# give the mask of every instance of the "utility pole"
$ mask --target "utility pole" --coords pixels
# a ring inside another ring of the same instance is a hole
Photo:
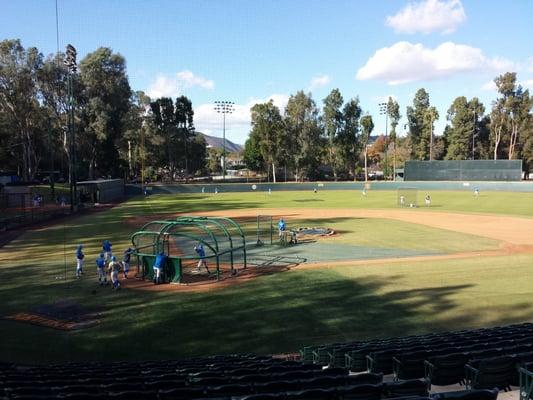
[[[384,102],[380,103],[379,104],[380,110],[380,114],[386,116],[386,124],[385,129],[386,127],[385,138],[384,160],[384,179],[387,180],[388,176],[388,154],[387,156],[388,150],[388,116],[389,114],[388,103]]]
[[[77,187],[76,164],[76,155],[74,122],[74,108],[73,85],[73,76],[77,71],[77,64],[76,60],[77,52],[75,48],[69,43],[66,48],[66,54],[64,63],[68,68],[67,82],[68,102],[69,107],[68,120],[69,142],[69,160],[70,164],[69,169],[70,206],[71,213],[77,209]]]
[[[219,113],[223,114],[223,149],[222,160],[223,176],[223,180],[225,183],[226,173],[226,147],[225,130],[225,126],[226,114],[230,114],[234,112],[234,103],[229,101],[215,101],[215,110]]]
[[[477,114],[475,108],[474,110],[474,119],[473,124],[472,143],[472,160],[475,160],[475,140],[476,130]]]

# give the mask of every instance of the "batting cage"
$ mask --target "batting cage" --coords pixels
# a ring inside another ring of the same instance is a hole
[[[403,187],[398,189],[397,194],[397,205],[401,207],[418,207],[418,188]]]
[[[220,280],[224,274],[235,275],[239,269],[245,269],[247,264],[245,235],[238,223],[229,218],[184,216],[173,220],[152,221],[142,227],[140,231],[133,234],[131,239],[134,246],[141,277],[145,279],[153,279],[153,268],[157,255],[163,252],[166,256],[166,260],[163,270],[163,281],[169,283],[189,283],[214,278]]]

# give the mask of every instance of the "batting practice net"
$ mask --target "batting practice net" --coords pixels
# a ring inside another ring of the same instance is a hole
[[[418,189],[414,188],[399,188],[397,194],[397,205],[401,207],[418,207]]]

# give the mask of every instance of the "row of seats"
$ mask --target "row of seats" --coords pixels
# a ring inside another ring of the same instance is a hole
[[[283,391],[260,393],[252,393],[243,385],[227,385],[205,389],[197,388],[177,388],[165,390],[153,391],[138,387],[123,387],[121,391],[103,392],[86,387],[81,391],[54,392],[45,388],[35,388],[31,391],[9,392],[4,393],[5,398],[22,400],[29,399],[41,400],[54,398],[74,400],[105,399],[136,399],[141,400],[148,399],[152,400],[181,399],[242,400],[275,399],[284,399],[288,400],[297,399],[348,400],[367,400],[429,398],[427,381],[419,380],[410,381],[326,387],[322,388],[310,388],[302,389],[296,386],[286,386]],[[485,399],[489,400],[497,399],[497,388],[495,396],[493,391],[477,391],[485,397],[476,397],[477,400]],[[470,392],[463,392],[462,396]],[[444,397],[440,395],[439,399]]]
[[[344,366],[345,359],[344,355],[354,351],[362,351],[367,350],[365,355],[372,351],[386,350],[392,348],[402,348],[408,351],[414,351],[417,347],[432,348],[441,345],[458,346],[480,342],[493,342],[499,340],[529,336],[533,333],[533,323],[525,323],[501,327],[487,328],[472,330],[438,333],[404,337],[398,337],[346,343],[337,343],[326,345],[305,347],[300,351],[302,361],[306,363],[314,363],[323,365]],[[361,366],[364,369],[366,365]]]

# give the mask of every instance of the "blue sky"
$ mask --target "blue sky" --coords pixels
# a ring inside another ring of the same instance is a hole
[[[456,96],[479,97],[488,109],[497,95],[490,83],[496,75],[506,71],[515,71],[524,86],[533,88],[533,1],[459,0],[290,1],[286,0],[238,1],[226,0],[222,1],[58,0],[60,49],[71,43],[77,48],[79,58],[101,46],[109,47],[125,56],[130,83],[134,90],[143,90],[154,96],[183,94],[191,98],[195,107],[195,124],[198,130],[221,137],[222,118],[213,111],[214,100],[227,100],[236,102],[236,110],[227,120],[227,138],[243,144],[249,132],[249,108],[256,102],[271,98],[282,108],[290,95],[302,89],[310,93],[321,108],[323,98],[334,88],[339,88],[345,100],[359,96],[363,110],[372,114],[376,124],[375,133],[385,132],[385,121],[378,111],[378,104],[392,94],[398,101],[403,115],[417,89],[423,87],[429,92],[431,103],[437,107],[441,116],[434,131],[441,133],[446,123],[446,111]],[[20,38],[25,46],[37,46],[45,55],[56,51],[55,0],[0,0],[0,39]]]

